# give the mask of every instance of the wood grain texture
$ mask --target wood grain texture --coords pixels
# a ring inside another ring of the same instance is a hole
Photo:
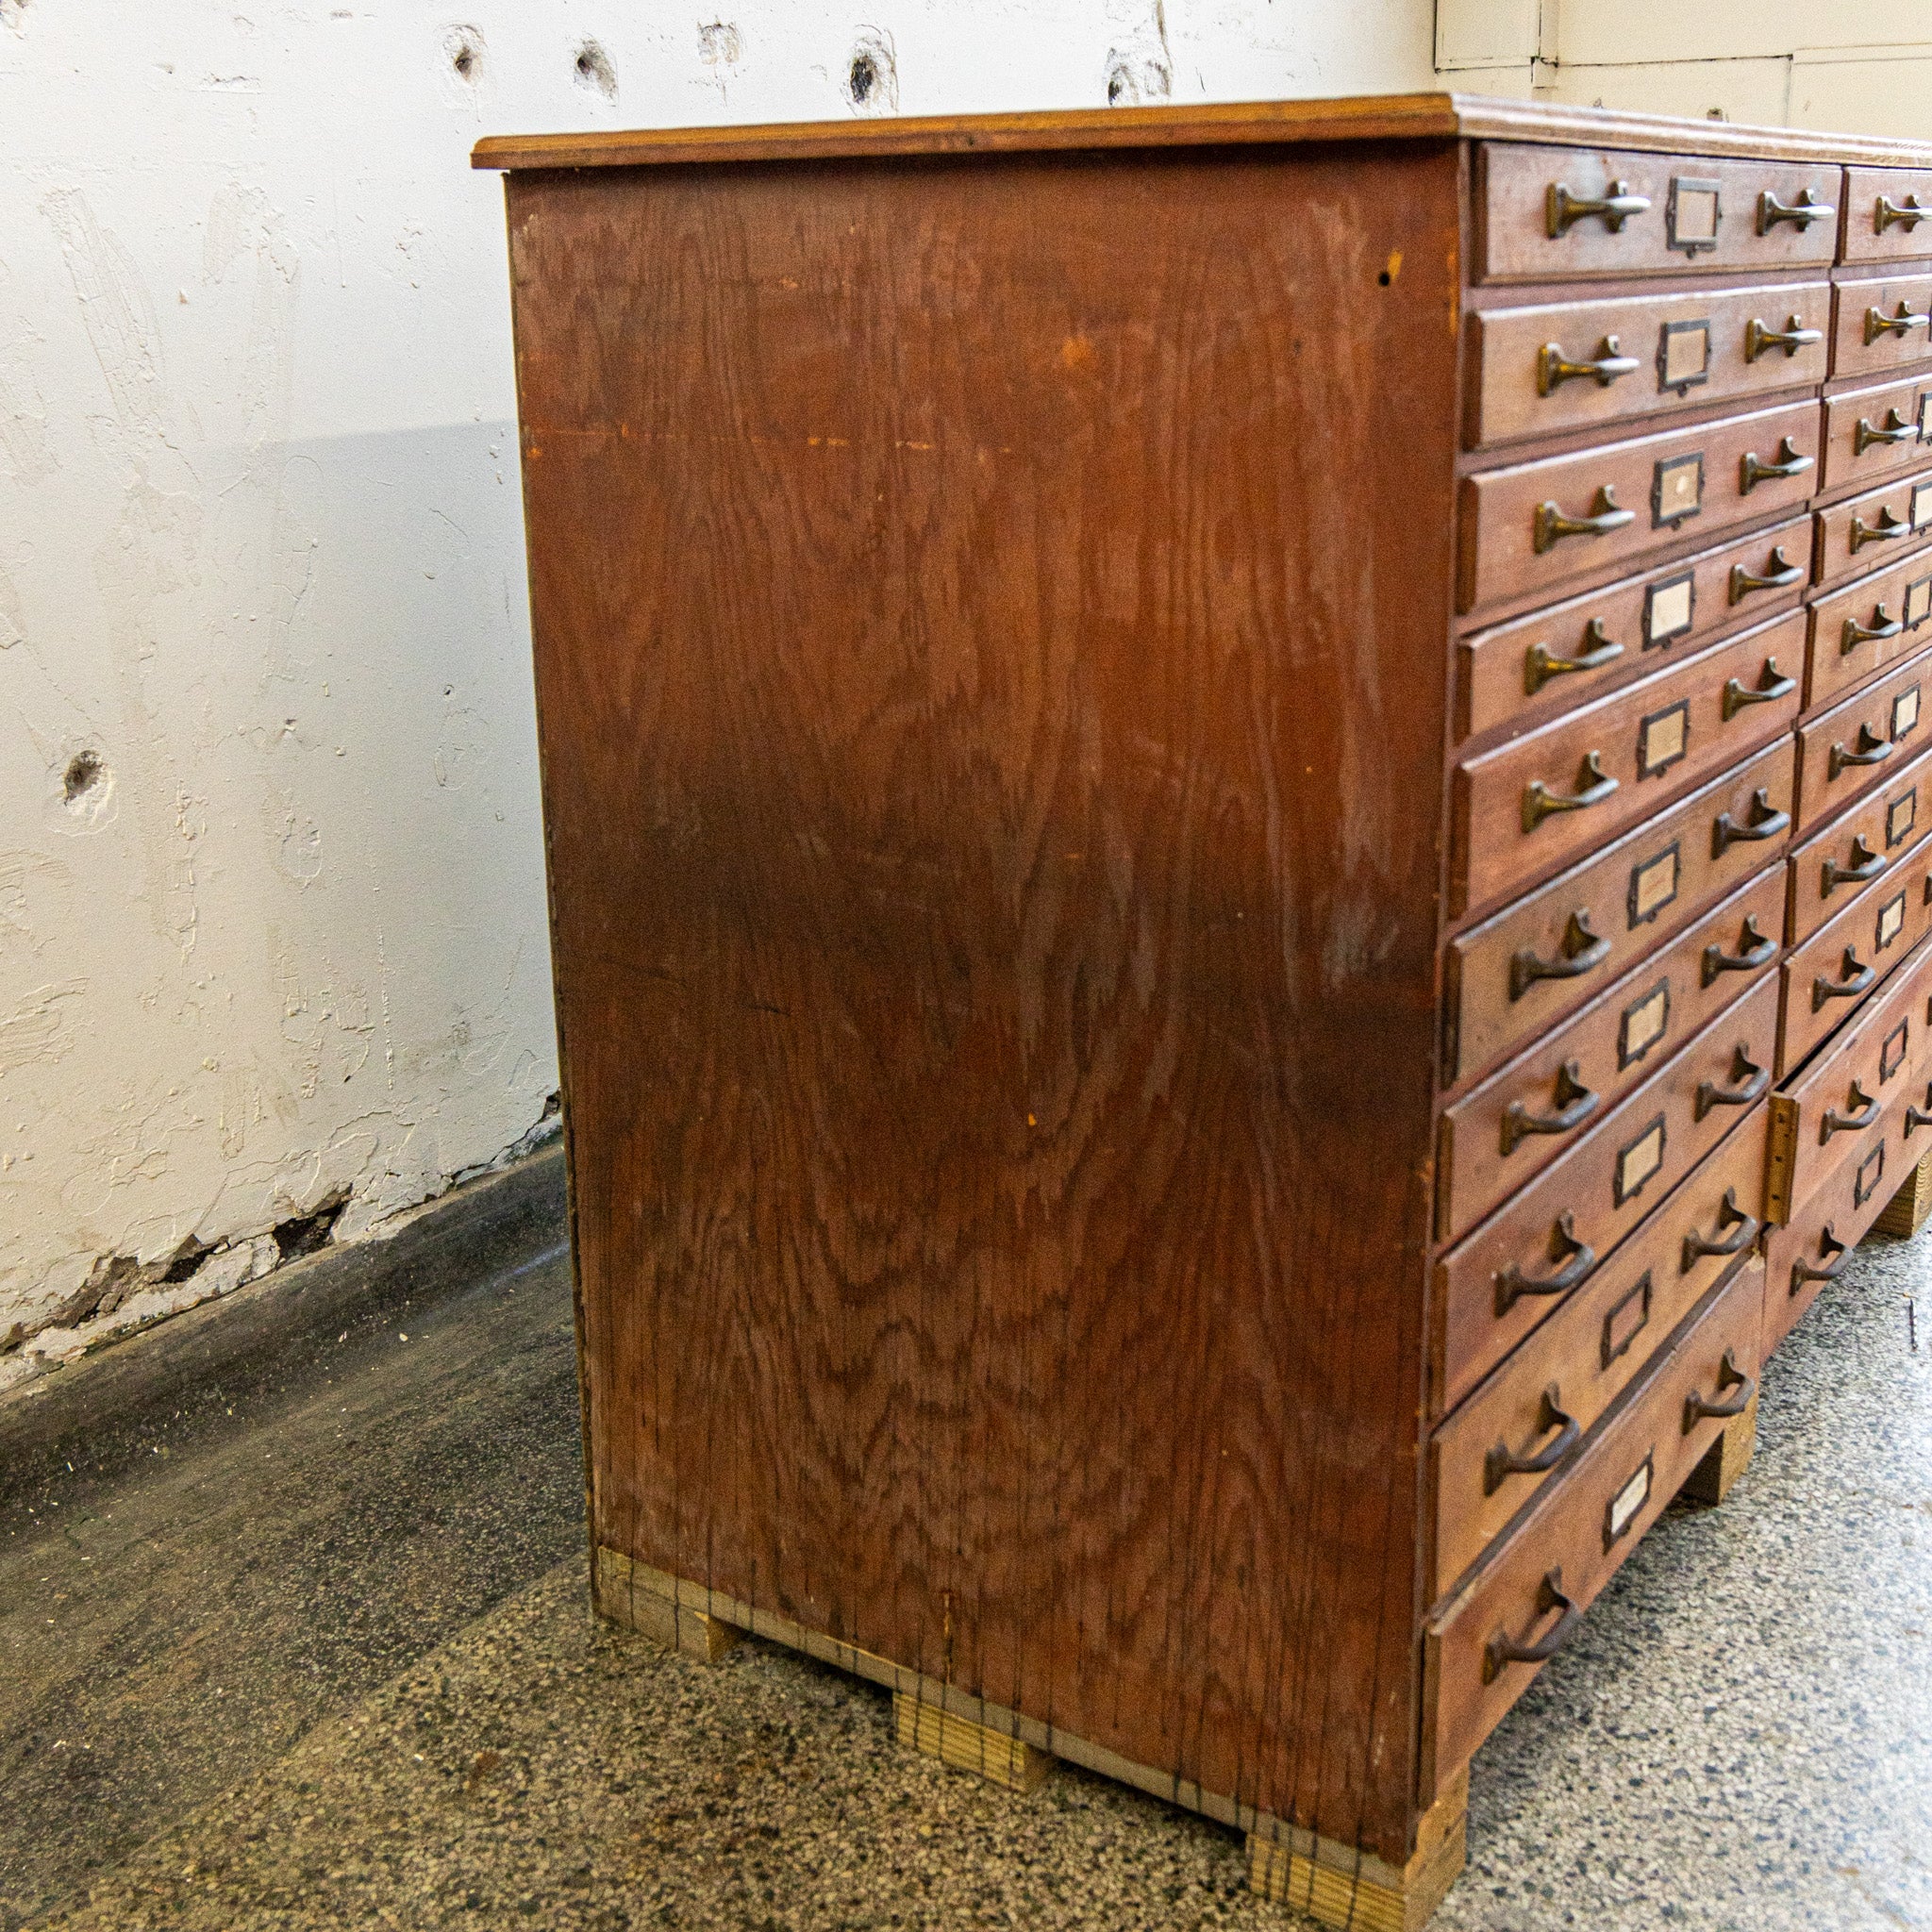
[[[513,176],[510,216],[538,690],[599,1541],[1401,1866],[1414,1829],[1420,1404],[1453,446],[1457,171],[1452,145],[1300,150],[1291,195],[1265,158],[1237,152]]]
[[[1448,137],[1800,162],[1932,166],[1932,146],[1924,143],[1436,92],[1397,95],[828,122],[487,137],[475,145],[471,164],[479,169],[525,170],[935,155],[1370,139],[1437,141]]]

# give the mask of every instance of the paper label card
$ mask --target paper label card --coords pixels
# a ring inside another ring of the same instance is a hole
[[[1674,842],[1661,853],[1632,869],[1627,905],[1629,928],[1653,920],[1677,894],[1680,866],[1679,846]]]
[[[1654,1470],[1654,1450],[1634,1474],[1613,1495],[1607,1507],[1604,1534],[1606,1551],[1624,1535],[1650,1498]]]
[[[1619,1152],[1614,1174],[1614,1201],[1619,1207],[1637,1195],[1662,1166],[1666,1145],[1665,1117],[1660,1113],[1631,1141]]]

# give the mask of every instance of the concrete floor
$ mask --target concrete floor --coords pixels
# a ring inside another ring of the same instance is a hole
[[[498,1927],[1286,1926],[1289,1916],[1248,1896],[1237,1836],[1069,1768],[1024,1801],[898,1750],[884,1693],[757,1642],[710,1672],[595,1625],[585,1608],[571,1326],[555,1158],[493,1185],[460,1241],[428,1224],[362,1258],[322,1257],[306,1281],[182,1320],[59,1380],[32,1417],[0,1408],[0,1928]],[[1843,1932],[1932,1925],[1932,1321],[1911,1352],[1906,1301],[1932,1317],[1932,1232],[1910,1243],[1868,1245],[1780,1354],[1765,1381],[1757,1460],[1722,1510],[1670,1513],[1474,1765],[1469,1870],[1433,1924],[1443,1932],[1676,1926]]]

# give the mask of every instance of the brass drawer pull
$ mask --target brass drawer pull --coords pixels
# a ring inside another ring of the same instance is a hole
[[[1510,1474],[1542,1474],[1557,1466],[1578,1441],[1582,1432],[1579,1423],[1560,1407],[1558,1386],[1553,1383],[1542,1393],[1536,1432],[1539,1437],[1554,1429],[1558,1432],[1542,1449],[1532,1455],[1520,1456],[1499,1441],[1486,1453],[1484,1467],[1484,1495],[1493,1495]]]
[[[1891,742],[1877,736],[1869,724],[1860,723],[1856,750],[1846,751],[1841,742],[1834,742],[1828,754],[1828,779],[1836,779],[1846,767],[1868,767],[1882,763],[1892,755],[1895,747]]]
[[[1635,373],[1641,366],[1639,358],[1621,355],[1618,336],[1608,334],[1602,339],[1595,359],[1574,362],[1566,359],[1560,342],[1546,343],[1540,352],[1538,362],[1538,395],[1547,397],[1562,383],[1573,378],[1592,378],[1604,389],[1622,376]]]
[[[1838,980],[1833,981],[1821,974],[1814,977],[1812,1003],[1814,1012],[1821,1010],[1831,998],[1860,996],[1875,982],[1875,968],[1857,960],[1855,947],[1847,946],[1843,954]]]
[[[1863,416],[1857,421],[1854,438],[1855,455],[1861,455],[1872,445],[1890,445],[1916,440],[1919,432],[1916,423],[1903,417],[1895,407],[1888,409],[1886,424],[1876,428]]]
[[[1882,234],[1894,224],[1913,229],[1931,210],[1921,206],[1915,193],[1909,193],[1902,204],[1895,204],[1882,192],[1876,199],[1874,221],[1874,232]]]
[[[1557,1110],[1548,1115],[1533,1115],[1523,1101],[1512,1102],[1506,1111],[1501,1127],[1502,1152],[1507,1158],[1523,1140],[1533,1135],[1558,1135],[1568,1133],[1592,1117],[1601,1106],[1602,1096],[1582,1084],[1579,1062],[1574,1058],[1564,1061],[1558,1072],[1553,1095]]]
[[[1784,479],[1804,474],[1813,466],[1813,458],[1798,451],[1792,439],[1789,436],[1782,438],[1775,460],[1768,463],[1761,461],[1755,452],[1747,453],[1740,460],[1740,493],[1748,494],[1759,481]]]
[[[1552,1259],[1568,1257],[1556,1274],[1546,1277],[1526,1277],[1514,1262],[1495,1275],[1495,1307],[1498,1318],[1504,1317],[1519,1299],[1529,1297],[1552,1297],[1565,1295],[1579,1285],[1596,1264],[1595,1250],[1574,1235],[1574,1212],[1567,1210],[1559,1215],[1552,1229]]]
[[[1822,330],[1804,326],[1802,317],[1793,314],[1789,316],[1784,330],[1772,329],[1755,316],[1746,324],[1744,354],[1747,362],[1755,361],[1760,355],[1771,349],[1783,347],[1789,358],[1801,349],[1822,342],[1824,337]]]
[[[1782,836],[1790,826],[1789,814],[1771,806],[1768,788],[1758,788],[1754,791],[1748,823],[1741,825],[1733,821],[1728,811],[1721,812],[1713,824],[1713,856],[1721,858],[1733,842],[1769,841]]]
[[[1878,308],[1869,307],[1866,311],[1863,340],[1868,347],[1888,333],[1906,335],[1915,326],[1932,323],[1932,312],[1915,313],[1910,310],[1908,303],[1902,299],[1893,316],[1888,318]]]
[[[1563,182],[1551,184],[1546,192],[1546,225],[1549,238],[1560,239],[1574,223],[1589,218],[1600,218],[1610,232],[1619,234],[1626,220],[1649,210],[1652,205],[1650,197],[1630,192],[1627,180],[1612,180],[1606,195],[1595,199],[1574,195]]]
[[[1734,564],[1730,570],[1728,601],[1735,605],[1753,592],[1765,590],[1788,588],[1802,581],[1806,575],[1805,566],[1790,561],[1782,544],[1774,546],[1767,562],[1767,573],[1761,575],[1753,574],[1740,564]]]
[[[1720,1207],[1717,1223],[1718,1229],[1733,1228],[1737,1231],[1727,1239],[1707,1238],[1694,1230],[1683,1239],[1680,1273],[1688,1273],[1699,1258],[1730,1257],[1741,1252],[1755,1240],[1761,1227],[1760,1222],[1738,1205],[1735,1188],[1727,1188]]]
[[[1876,876],[1887,868],[1888,861],[1884,856],[1874,852],[1868,846],[1862,834],[1855,834],[1850,863],[1841,867],[1830,858],[1824,859],[1822,871],[1822,896],[1827,896],[1841,883],[1861,884]]]
[[[1485,1647],[1482,1675],[1485,1684],[1493,1682],[1507,1662],[1541,1663],[1555,1655],[1582,1614],[1575,1604],[1560,1591],[1561,1573],[1558,1567],[1545,1574],[1540,1586],[1537,1607],[1538,1617],[1558,1608],[1562,1613],[1543,1637],[1533,1641],[1519,1641],[1501,1630],[1491,1638]]]
[[[1827,1223],[1821,1233],[1819,1247],[1821,1257],[1835,1255],[1838,1258],[1820,1264],[1812,1264],[1800,1259],[1792,1265],[1789,1293],[1794,1296],[1805,1283],[1812,1281],[1835,1281],[1841,1274],[1849,1255],[1848,1245],[1837,1237],[1832,1224]]]
[[[1849,527],[1849,547],[1855,555],[1866,541],[1896,540],[1912,535],[1912,525],[1909,521],[1896,518],[1888,506],[1881,505],[1879,514],[1881,522],[1867,525],[1857,513],[1851,518]]]
[[[1582,654],[1573,659],[1552,656],[1541,641],[1531,646],[1525,657],[1525,691],[1533,696],[1552,677],[1574,673],[1589,672],[1610,662],[1623,655],[1625,647],[1607,637],[1601,619],[1591,618],[1585,628]]]
[[[1757,924],[1756,914],[1746,915],[1740,934],[1740,953],[1734,955],[1725,954],[1717,942],[1706,946],[1702,962],[1702,985],[1709,987],[1722,973],[1728,971],[1753,971],[1769,962],[1778,951],[1778,941],[1762,934]]]
[[[1531,781],[1524,793],[1521,815],[1524,832],[1533,832],[1546,816],[1585,809],[1607,800],[1620,789],[1620,780],[1602,772],[1599,751],[1592,750],[1584,757],[1578,773],[1578,790],[1570,795],[1553,792],[1540,780]]]
[[[1512,955],[1510,969],[1510,1000],[1519,999],[1537,980],[1575,978],[1600,965],[1610,955],[1610,940],[1595,935],[1590,925],[1587,911],[1573,911],[1566,926],[1560,958],[1551,961],[1525,948]]]
[[[1932,1125],[1932,1111],[1922,1110],[1915,1103],[1908,1103],[1905,1114],[1905,1126],[1902,1138],[1909,1138],[1910,1133],[1921,1125]],[[1928,1107],[1932,1107],[1932,1083],[1928,1083],[1926,1099]]]
[[[1847,618],[1843,625],[1840,647],[1841,655],[1847,655],[1859,644],[1868,641],[1888,641],[1900,635],[1904,628],[1902,621],[1891,617],[1882,600],[1874,606],[1873,626],[1861,626],[1856,619]]]
[[[1707,1399],[1695,1391],[1686,1400],[1683,1428],[1687,1436],[1700,1419],[1728,1420],[1742,1414],[1757,1392],[1756,1380],[1738,1367],[1734,1349],[1727,1348],[1723,1357],[1718,1378],[1718,1389],[1735,1389],[1738,1392],[1728,1401]]]
[[[1794,203],[1785,204],[1771,191],[1761,191],[1758,203],[1757,230],[1759,235],[1769,234],[1777,224],[1789,222],[1805,230],[1815,221],[1834,218],[1838,212],[1835,204],[1817,200],[1808,187],[1800,191]]]
[[[1554,501],[1546,501],[1534,511],[1533,549],[1538,554],[1544,554],[1563,538],[1574,536],[1602,536],[1627,525],[1635,520],[1635,511],[1616,506],[1613,486],[1606,485],[1598,488],[1591,515],[1568,517]]]
[[[1880,1109],[1877,1099],[1866,1093],[1856,1077],[1851,1083],[1848,1100],[1852,1111],[1840,1115],[1835,1108],[1827,1108],[1822,1117],[1820,1126],[1820,1144],[1826,1144],[1835,1134],[1841,1131],[1862,1132],[1877,1120]]]
[[[1708,1080],[1701,1081],[1696,1091],[1693,1110],[1694,1118],[1701,1121],[1716,1107],[1740,1107],[1749,1105],[1759,1097],[1770,1084],[1770,1070],[1752,1061],[1744,1044],[1735,1046],[1729,1078],[1738,1084],[1727,1089]]]
[[[1788,695],[1796,689],[1796,678],[1780,674],[1774,657],[1767,657],[1757,688],[1747,688],[1736,677],[1730,678],[1724,688],[1721,706],[1721,716],[1726,723],[1740,709],[1753,705],[1776,701]]]

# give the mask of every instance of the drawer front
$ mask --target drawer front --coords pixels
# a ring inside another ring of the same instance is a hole
[[[1799,711],[1806,623],[1797,612],[1706,650],[1458,767],[1454,781],[1453,912],[1496,900],[1529,879],[1587,851],[1654,810],[1657,800],[1735,762],[1791,725]]]
[[[1836,692],[1852,689],[1891,662],[1910,657],[1932,643],[1932,551],[1910,552],[1887,568],[1819,597],[1811,607],[1805,702],[1807,710],[1829,701]]]
[[[1788,1226],[1773,1228],[1765,1249],[1768,1262],[1763,1324],[1766,1355],[1779,1343],[1831,1280],[1838,1278],[1855,1247],[1932,1145],[1932,1129],[1923,1117],[1927,1098],[1923,1082],[1890,1105],[1857,1162],[1845,1166],[1804,1201]]]
[[[1541,1659],[1519,1655],[1525,1650],[1554,1651],[1718,1438],[1729,1410],[1741,1410],[1756,1391],[1765,1271],[1754,1260],[1720,1291],[1557,1482],[1547,1485],[1524,1521],[1425,1628],[1423,1778],[1425,1796],[1467,1760],[1537,1674]]]
[[[1790,858],[1788,938],[1792,946],[1802,942],[1848,905],[1861,888],[1897,868],[1920,842],[1932,820],[1932,753],[1922,752],[1874,792],[1795,847]]]
[[[1465,478],[1461,486],[1459,609],[1469,611],[1544,591],[1589,574],[1633,568],[1648,551],[1801,506],[1812,491],[1815,471],[1767,475],[1767,465],[1790,470],[1802,457],[1815,460],[1823,420],[1818,403],[1808,402],[1618,442]],[[1757,587],[1781,590],[1803,580],[1806,557],[1791,550],[1781,564],[1766,563],[1736,581],[1735,597],[1746,602]]]
[[[1841,393],[1826,399],[1824,434],[1817,489],[1829,490],[1857,485],[1876,485],[1924,460],[1932,419],[1932,377],[1922,377]]]
[[[1798,563],[1808,558],[1812,539],[1808,518],[1798,518],[1464,639],[1459,646],[1459,739],[1512,724],[1524,728],[1557,716],[1654,670],[1666,653],[1678,657],[1746,623],[1760,621],[1795,606],[1803,596],[1803,583],[1744,591],[1734,600],[1734,568],[1760,578],[1774,548]]]
[[[1794,758],[1792,741],[1786,737],[1493,917],[1449,941],[1444,1062],[1451,1081],[1489,1066],[1511,1047],[1541,1032],[1690,924],[1716,894],[1740,886],[1779,850],[1789,833]]]
[[[1845,178],[1842,259],[1847,263],[1932,257],[1932,172],[1855,167],[1847,170]]]
[[[1799,756],[1797,825],[1802,833],[1881,782],[1889,770],[1899,768],[1926,742],[1928,656],[1923,652],[1802,725],[1798,732]]]
[[[1885,1110],[1922,1075],[1931,1058],[1925,1004],[1932,990],[1932,949],[1921,944],[1898,968],[1884,992],[1874,997],[1845,1031],[1784,1091],[1772,1096],[1764,1217],[1775,1225],[1789,1224],[1793,1211],[1844,1165],[1861,1160],[1874,1141],[1874,1130]]]
[[[1477,311],[1469,320],[1473,363],[1468,447],[1493,444],[1735,398],[1753,399],[1824,380],[1831,317],[1831,285],[1821,280],[1769,288],[1729,289]]]
[[[1477,150],[1478,269],[1484,280],[1534,280],[1720,271],[1781,270],[1828,265],[1835,258],[1841,172],[1834,166],[1485,143]],[[1615,192],[1623,204],[1593,214],[1579,208]]]
[[[1777,1074],[1780,1079],[1796,1069],[1841,1026],[1855,1018],[1932,925],[1932,876],[1915,854],[1914,862],[1894,867],[1861,890],[1852,902],[1789,955],[1780,968],[1781,1013]]]
[[[1831,368],[1833,378],[1858,375],[1879,376],[1932,358],[1932,273],[1864,278],[1836,284]]]
[[[1778,988],[1766,980],[1723,1014],[1491,1217],[1438,1261],[1434,1278],[1442,1318],[1444,1391],[1449,1406],[1517,1339],[1543,1320],[1552,1303],[1586,1281],[1630,1232],[1725,1135],[1769,1089],[1776,1041]],[[1759,1196],[1745,1203],[1756,1213]]]
[[[1932,532],[1932,471],[1912,474],[1815,513],[1815,578],[1822,585],[1833,585],[1891,564],[1895,557],[1922,550]]]
[[[1775,862],[1660,951],[1640,964],[1521,1058],[1443,1111],[1438,1161],[1439,1239],[1453,1239],[1557,1158],[1587,1127],[1726,1007],[1763,978],[1774,976],[1784,919],[1785,868]]]
[[[1562,1303],[1436,1431],[1430,1451],[1433,1529],[1432,1601],[1447,1592],[1542,1486],[1558,1479],[1575,1449],[1707,1292],[1755,1246],[1760,1228],[1754,1192],[1761,1181],[1766,1118],[1760,1106],[1671,1194],[1584,1287]]]

